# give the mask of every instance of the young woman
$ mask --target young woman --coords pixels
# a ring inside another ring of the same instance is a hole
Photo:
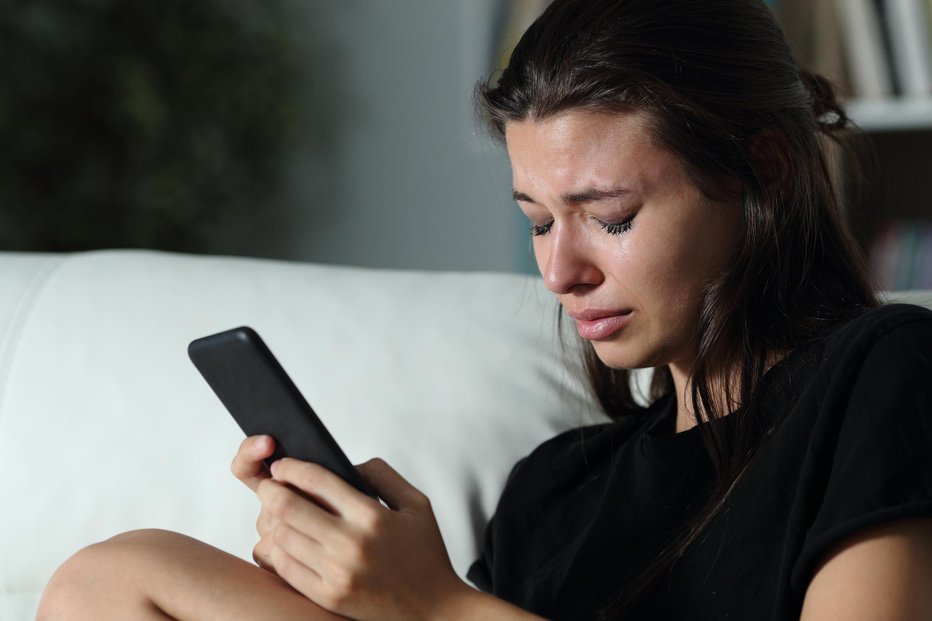
[[[849,123],[826,81],[799,69],[768,9],[757,0],[556,0],[523,37],[497,83],[480,87],[480,103],[513,162],[514,198],[528,217],[540,272],[587,344],[591,386],[614,423],[570,431],[544,444],[515,467],[489,528],[484,553],[468,573],[477,591],[453,574],[427,499],[380,460],[359,469],[391,508],[382,507],[315,465],[282,459],[269,474],[260,464],[273,451],[269,438],[248,438],[237,453],[232,469],[262,500],[255,557],[262,570],[181,535],[154,531],[128,533],[81,551],[55,574],[41,603],[40,619],[170,618],[185,619],[527,619],[911,619],[932,618],[932,324],[932,313],[907,305],[879,307],[837,201],[823,147],[824,139],[846,132]],[[625,369],[654,367],[649,406],[635,403]]]

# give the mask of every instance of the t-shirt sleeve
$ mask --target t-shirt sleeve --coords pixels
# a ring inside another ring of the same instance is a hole
[[[836,419],[839,412],[821,412],[834,421],[829,425],[821,425],[823,436],[812,450],[819,451],[826,466],[818,476],[826,479],[814,487],[823,491],[791,578],[795,586],[805,589],[816,567],[830,550],[862,529],[902,518],[932,517],[932,320],[925,318],[898,325],[876,340],[853,375],[853,383],[847,384],[848,397],[839,401],[843,416]]]

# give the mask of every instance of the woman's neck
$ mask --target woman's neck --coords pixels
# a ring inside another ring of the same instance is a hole
[[[697,425],[699,420],[707,420],[708,416],[705,412],[701,412],[701,418],[696,416],[693,406],[691,375],[694,361],[692,360],[687,364],[670,363],[669,367],[673,381],[677,404],[676,422],[675,429],[677,433],[689,430]],[[727,415],[737,410],[740,404],[734,400],[741,394],[737,390],[733,392],[731,401],[727,400],[724,382],[720,380],[713,380],[711,388],[715,401],[713,405],[716,411]],[[788,352],[771,352],[768,356],[764,372],[766,372],[786,356]],[[737,371],[732,386],[737,389],[739,385]]]
[[[688,430],[697,425],[697,418],[693,410],[692,390],[692,386],[690,378],[692,365],[669,364],[669,368],[672,377],[677,404],[675,427],[676,434]]]

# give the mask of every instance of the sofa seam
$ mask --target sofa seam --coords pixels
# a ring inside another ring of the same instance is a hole
[[[65,261],[67,255],[62,255],[50,260],[37,270],[23,291],[11,317],[7,328],[0,341],[0,421],[4,414],[3,406],[6,398],[9,375],[13,365],[18,344],[27,320],[50,279]],[[5,569],[0,567],[0,592],[5,593],[11,592],[5,580]],[[0,565],[5,563],[0,559]]]
[[[21,337],[24,327],[36,303],[52,276],[64,263],[67,255],[63,255],[49,261],[37,271],[25,288],[13,313],[5,333],[0,341],[0,416],[3,412],[3,405],[7,391],[7,382],[15,357],[18,342]]]

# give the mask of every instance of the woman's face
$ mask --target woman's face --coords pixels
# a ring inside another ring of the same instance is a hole
[[[543,119],[507,123],[506,140],[512,167],[515,200],[531,222],[535,257],[548,289],[555,293],[582,337],[592,342],[599,359],[612,368],[636,368],[669,364],[688,372],[695,358],[698,319],[706,285],[718,275],[735,248],[741,224],[740,201],[717,202],[704,197],[687,177],[674,154],[652,143],[644,115],[635,113],[598,113],[576,110]]]

